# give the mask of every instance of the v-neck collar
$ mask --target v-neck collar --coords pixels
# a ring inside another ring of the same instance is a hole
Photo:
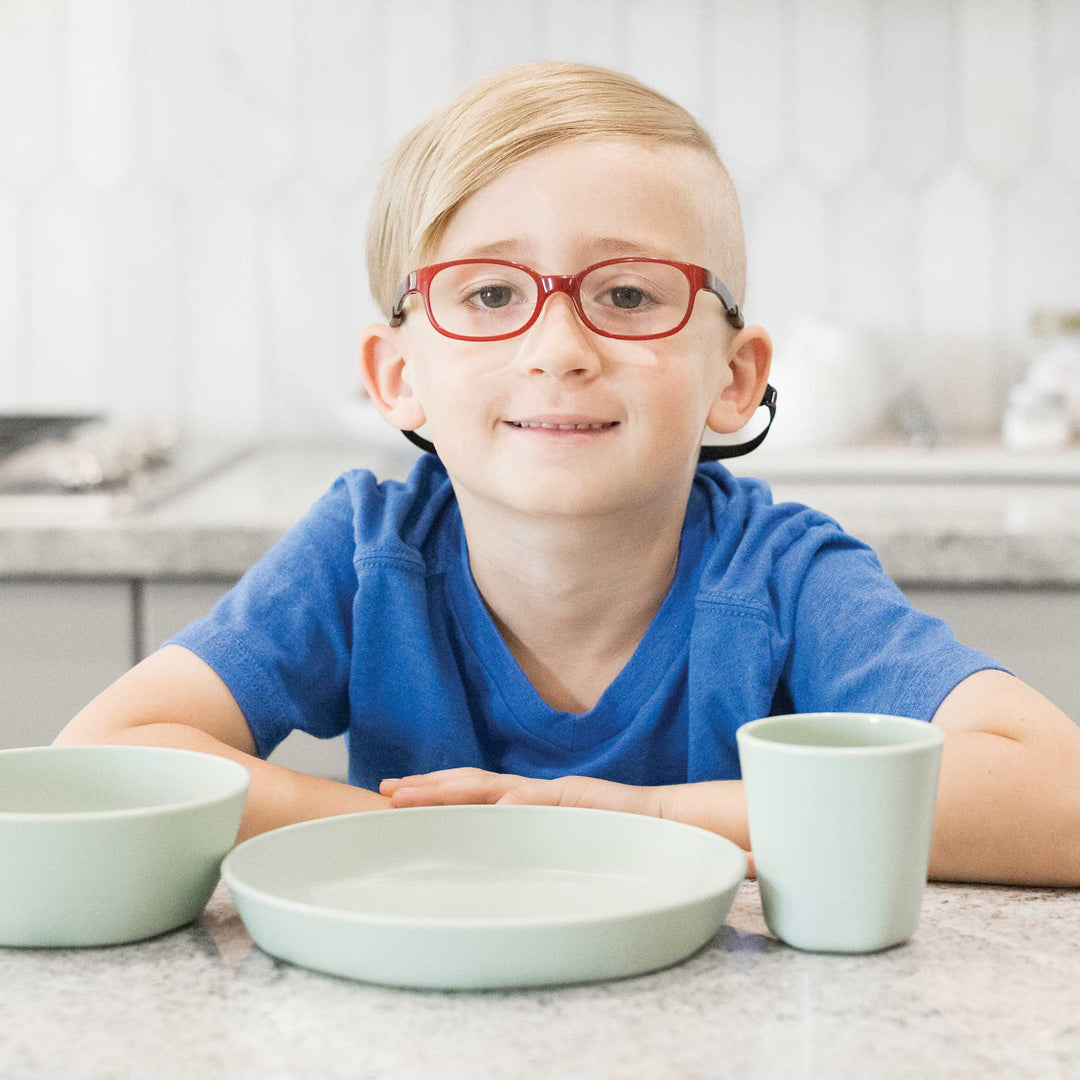
[[[684,649],[694,614],[694,586],[699,575],[709,521],[703,497],[694,484],[691,491],[681,533],[677,568],[670,588],[631,657],[588,712],[576,713],[554,709],[537,692],[507,645],[487,609],[472,574],[464,528],[456,502],[450,525],[455,534],[457,568],[445,575],[449,599],[461,631],[492,684],[497,689],[518,723],[532,734],[568,750],[584,749],[612,737],[631,722],[639,707],[648,700],[663,675]]]

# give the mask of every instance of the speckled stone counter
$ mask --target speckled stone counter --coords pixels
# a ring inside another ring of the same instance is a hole
[[[764,925],[757,882],[743,881],[726,924],[705,948],[675,967],[629,979],[535,990],[467,992],[409,991],[325,976],[276,961],[253,945],[222,883],[197,923],[146,942],[91,950],[0,950],[0,1075],[7,1080],[225,1077],[270,1080],[289,1077],[496,1080],[511,1078],[793,1078],[1072,1078],[1080,1073],[1080,890],[928,883],[918,930],[910,941],[879,953],[859,956],[801,953],[775,940]]]
[[[890,576],[903,583],[963,585],[1080,585],[1080,479],[1079,452],[1024,476],[1013,462],[1006,468],[964,466],[984,459],[928,458],[925,477],[909,464],[906,474],[880,463],[875,477],[871,454],[861,474],[836,462],[861,460],[854,452],[847,458],[821,456],[819,473],[812,458],[793,464],[789,456],[736,459],[731,468],[769,480],[775,500],[804,502],[834,516],[846,530],[873,546]],[[238,578],[324,492],[339,473],[350,467],[369,467],[382,479],[404,479],[417,454],[402,439],[402,447],[280,446],[263,448],[155,509],[122,515],[0,511],[0,577]]]

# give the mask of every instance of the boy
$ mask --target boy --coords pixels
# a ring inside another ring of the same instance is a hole
[[[865,546],[825,515],[796,504],[773,505],[766,485],[697,459],[704,431],[738,432],[765,397],[772,348],[766,331],[743,323],[744,258],[737,196],[708,136],[682,108],[624,75],[581,64],[536,63],[509,69],[476,83],[410,134],[389,161],[371,212],[368,257],[372,291],[389,320],[364,331],[361,368],[371,400],[390,423],[410,434],[425,424],[433,444],[401,485],[356,469],[344,475],[215,608],[121,678],[74,718],[56,742],[124,741],[196,748],[242,760],[253,776],[240,838],[294,821],[367,809],[458,802],[559,803],[662,815],[712,829],[750,848],[734,733],[739,724],[772,713],[836,710],[896,713],[930,721],[947,730],[929,869],[932,878],[1080,885],[1080,731],[1060,710],[982,653],[958,644],[946,624],[912,608]],[[263,760],[293,727],[324,737],[347,733],[349,785],[298,774]]]

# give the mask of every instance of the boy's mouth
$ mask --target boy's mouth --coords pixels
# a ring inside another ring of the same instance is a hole
[[[558,432],[578,432],[603,431],[617,426],[618,421],[586,422],[571,424],[557,424],[533,421],[506,421],[509,425],[519,429],[532,430],[540,430]]]

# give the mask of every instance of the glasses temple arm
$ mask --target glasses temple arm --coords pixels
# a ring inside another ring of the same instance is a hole
[[[706,278],[705,287],[719,297],[725,308],[726,317],[730,324],[737,329],[742,329],[745,325],[743,316],[731,293],[727,288],[713,272],[705,269]]]
[[[399,288],[398,294],[393,306],[388,324],[392,327],[400,325],[404,317],[403,305],[405,297],[417,289],[417,276],[415,271],[407,275]]]

